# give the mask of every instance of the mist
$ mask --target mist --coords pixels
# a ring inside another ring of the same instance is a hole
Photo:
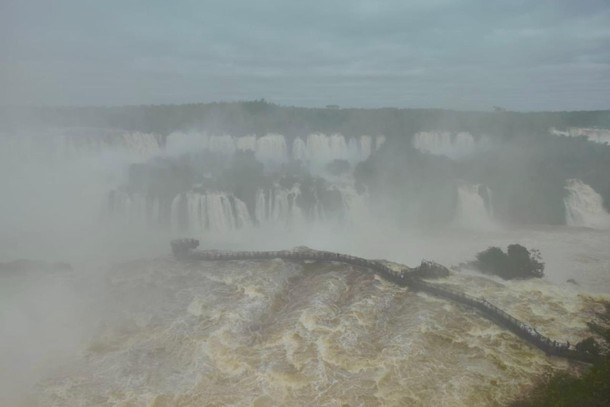
[[[216,108],[201,122],[190,122],[163,133],[147,128],[118,130],[113,123],[105,127],[57,127],[57,120],[66,121],[66,114],[53,116],[54,125],[18,126],[2,134],[2,175],[5,194],[2,205],[3,319],[2,359],[15,368],[3,380],[2,399],[14,405],[64,404],[115,386],[109,376],[97,391],[95,386],[77,396],[60,396],[54,381],[76,368],[84,374],[96,364],[124,377],[115,351],[135,358],[135,348],[118,351],[112,341],[154,326],[184,306],[190,315],[204,315],[208,306],[173,296],[174,277],[161,269],[178,270],[169,259],[169,240],[179,237],[197,237],[202,248],[228,250],[274,250],[305,246],[416,266],[424,258],[452,267],[470,261],[480,251],[490,246],[504,247],[515,242],[542,250],[548,271],[538,285],[505,287],[519,297],[533,288],[572,310],[593,305],[573,305],[578,293],[606,294],[610,282],[606,271],[608,235],[608,180],[591,172],[609,152],[597,135],[590,139],[551,132],[547,116],[539,115],[540,127],[548,130],[526,134],[518,119],[509,124],[518,130],[509,137],[500,126],[507,122],[502,113],[489,113],[490,124],[474,129],[468,112],[448,120],[412,122],[413,131],[402,136],[381,133],[393,125],[386,121],[374,132],[375,120],[368,120],[366,133],[357,130],[358,111],[346,116],[341,110],[319,109],[325,119],[311,120],[310,109],[296,110],[299,128],[286,131],[275,124],[287,108],[256,101],[259,110],[230,104],[225,107],[246,117],[239,126],[247,129],[249,120],[259,120],[266,133],[235,131],[235,123]],[[191,374],[169,382],[149,381],[145,387],[134,386],[131,391],[176,391],[195,382]],[[554,170],[531,178],[522,174],[539,166],[553,166]],[[475,272],[468,271],[452,278],[480,279]],[[289,289],[292,276],[278,277]],[[381,117],[382,110],[362,113]],[[572,158],[568,163],[562,158],[569,150]],[[141,280],[147,289],[132,283]],[[154,356],[139,363],[153,363]],[[565,281],[578,281],[577,288]]]
[[[384,405],[508,406],[545,377],[565,372],[587,372],[577,343],[604,338],[590,328],[610,298],[610,61],[610,11],[604,1],[488,4],[479,0],[387,2],[333,0],[318,4],[252,3],[237,1],[216,4],[188,1],[178,7],[140,2],[36,2],[4,1],[0,7],[0,343],[0,405],[17,406]],[[539,254],[545,272],[530,278],[508,278],[482,269],[479,254],[489,248],[510,251],[510,245],[522,245],[529,262]],[[293,250],[311,254],[307,261],[268,254],[259,258],[214,258],[215,254]],[[390,279],[372,268],[338,260],[337,252],[370,260],[391,270]],[[170,241],[195,238],[199,248],[173,253]],[[531,338],[553,338],[541,348]],[[474,309],[454,298],[473,298]],[[515,321],[517,331],[500,322]],[[425,274],[426,266],[443,272]],[[409,284],[395,284],[407,274]]]

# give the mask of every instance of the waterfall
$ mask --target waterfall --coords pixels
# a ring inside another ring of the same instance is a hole
[[[241,137],[237,138],[236,142],[236,146],[238,150],[243,151],[251,151],[256,152],[257,148],[257,139],[255,135],[248,135]]]
[[[305,217],[302,210],[298,205],[297,200],[301,192],[299,186],[296,185],[289,189],[276,186],[266,191],[260,189],[257,194],[255,209],[255,214],[256,220],[259,225],[272,224],[283,226],[291,226],[305,224]]]
[[[569,128],[565,131],[561,131],[555,128],[551,128],[550,133],[558,136],[573,137],[586,137],[590,141],[602,144],[610,144],[610,129],[586,128]]]
[[[235,215],[237,228],[247,228],[252,226],[251,218],[246,204],[242,201],[236,198],[234,198]]]
[[[340,186],[336,188],[341,194],[343,210],[343,220],[347,223],[353,224],[367,221],[370,217],[368,202],[368,194],[359,194],[351,184],[346,186]]]
[[[284,136],[276,134],[269,134],[256,139],[256,146],[255,155],[258,160],[264,163],[281,164],[287,162],[289,158],[287,145]]]
[[[344,137],[342,135],[334,134],[330,136],[319,133],[309,134],[304,143],[302,140],[293,142],[293,157],[311,163],[315,166],[323,165],[335,159],[348,159],[348,147]]]
[[[354,137],[347,139],[342,135],[338,134],[327,135],[319,133],[311,134],[304,140],[299,137],[295,138],[292,145],[292,156],[294,160],[298,160],[309,163],[312,167],[320,167],[335,159],[347,160],[354,163],[366,160],[372,152],[373,148],[373,140],[371,136],[365,135],[358,137]],[[385,139],[380,136],[376,139],[376,146],[379,147]]]
[[[454,225],[460,228],[469,229],[491,229],[494,227],[492,206],[491,199],[491,190],[485,186],[476,184],[463,184],[458,186],[458,198]]]
[[[183,223],[181,218],[182,208],[184,204],[184,194],[178,194],[172,201],[170,208],[170,221],[171,229],[174,233],[183,230]]]
[[[207,192],[203,193],[190,191],[185,193],[180,193],[173,199],[170,209],[171,231],[187,231],[195,234],[210,231],[222,233],[253,226],[246,204],[233,196],[222,192]]]
[[[380,147],[385,141],[385,136],[378,136],[374,139],[369,135],[347,138],[340,134],[330,134],[314,133],[309,135],[304,139],[300,137],[293,138],[291,148],[283,135],[270,133],[260,137],[253,135],[238,137],[227,135],[210,135],[206,133],[188,132],[173,132],[166,139],[166,151],[171,154],[182,154],[195,151],[206,150],[220,155],[229,156],[236,151],[253,151],[257,159],[265,164],[276,165],[285,163],[291,160],[298,160],[315,168],[321,167],[333,160],[338,159],[346,160],[355,163],[366,160],[374,150]]]
[[[298,137],[293,140],[292,149],[292,156],[295,161],[299,161],[306,162],[308,158],[307,144],[299,137]]]
[[[566,211],[566,223],[571,226],[582,226],[601,229],[610,228],[610,215],[604,210],[602,197],[590,186],[577,179],[567,179],[565,188],[568,193],[564,199],[564,203]]]
[[[276,186],[268,190],[259,190],[256,198],[255,217],[258,225],[273,224],[279,226],[302,226],[308,223],[314,223],[336,221],[343,223],[355,223],[367,219],[369,215],[367,200],[367,196],[358,193],[352,185],[331,186],[330,191],[339,191],[341,198],[340,214],[328,209],[318,197],[318,190],[314,189],[310,210],[305,214],[303,208],[299,207],[298,199],[301,194],[300,186],[296,185],[289,189],[284,188]]]
[[[214,231],[220,232],[224,232],[236,229],[235,215],[229,197],[225,193],[215,192],[210,193],[206,193],[207,220],[209,224],[209,228]]]
[[[419,132],[414,135],[412,143],[415,148],[421,151],[437,155],[443,155],[455,159],[459,159],[475,153],[479,149],[485,147],[488,143],[488,138],[482,138],[477,141],[470,133],[462,132],[455,134],[448,132]]]
[[[165,225],[165,220],[169,220],[169,230],[175,233],[187,231],[196,234],[211,231],[222,233],[252,227],[256,224],[260,226],[289,227],[302,227],[309,223],[336,221],[342,223],[355,223],[369,217],[366,195],[358,194],[351,185],[333,186],[324,191],[312,190],[307,214],[298,202],[301,192],[300,186],[296,184],[291,188],[286,188],[276,185],[266,190],[260,189],[256,194],[252,216],[245,202],[225,192],[213,191],[199,192],[191,191],[179,193],[170,200],[165,208],[160,204],[161,199],[157,197],[147,197],[143,194],[135,192],[129,193],[123,190],[113,190],[108,193],[105,204],[106,212],[110,219],[123,225],[154,228]],[[339,191],[341,200],[339,209],[336,204],[326,208],[317,193],[327,193],[331,191]]]
[[[203,150],[208,148],[208,142],[209,138],[206,133],[190,132],[172,132],[166,137],[165,146],[165,153],[172,155],[177,155],[195,151]]]

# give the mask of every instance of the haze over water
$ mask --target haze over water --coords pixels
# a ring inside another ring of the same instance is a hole
[[[278,250],[302,245],[366,257],[387,259],[415,267],[423,257],[450,266],[472,259],[477,252],[491,245],[503,247],[515,242],[540,249],[547,265],[545,279],[509,282],[467,271],[454,273],[442,283],[487,299],[551,337],[575,342],[587,336],[586,324],[610,289],[609,231],[600,223],[597,230],[577,225],[508,225],[494,217],[492,192],[467,184],[459,184],[454,218],[446,225],[397,227],[387,215],[376,211],[370,191],[356,192],[351,174],[329,175],[325,165],[337,157],[349,157],[348,141],[334,151],[321,144],[323,155],[311,147],[306,166],[324,178],[343,204],[359,199],[360,205],[343,205],[340,213],[319,210],[309,213],[288,195],[277,192],[264,219],[244,205],[249,222],[236,223],[235,204],[210,212],[180,212],[180,199],[170,197],[166,225],[159,224],[161,209],[151,218],[151,195],[135,207],[136,190],[126,189],[125,212],[108,213],[108,194],[126,182],[130,163],[158,163],[158,156],[182,160],[169,141],[162,148],[153,136],[125,134],[111,137],[101,146],[95,137],[30,139],[4,136],[4,173],[18,169],[22,177],[11,180],[8,211],[13,233],[3,235],[2,260],[24,258],[71,261],[73,271],[3,273],[3,326],[11,327],[3,338],[4,359],[14,366],[1,391],[8,402],[26,405],[277,405],[416,405],[445,404],[471,406],[504,405],[542,373],[570,368],[566,361],[550,359],[514,336],[477,315],[448,302],[396,287],[344,264],[297,264],[284,261],[181,263],[170,257],[168,241],[175,236],[199,237],[202,247],[233,250]],[[605,212],[589,195],[596,191],[569,183],[566,197],[566,220],[569,213]],[[288,150],[254,142],[251,148],[267,167],[293,158],[284,156]],[[465,148],[433,142],[437,155]],[[300,184],[288,185],[271,187],[301,192]],[[214,154],[235,154],[227,143]],[[23,161],[20,148],[38,153]],[[280,135],[274,139],[281,145],[289,145]],[[276,154],[256,153],[259,146]],[[369,156],[354,155],[355,163]],[[235,195],[215,189],[214,194]],[[574,278],[579,286],[565,282]]]
[[[573,345],[592,335],[588,327],[610,298],[610,113],[610,76],[610,7],[602,0],[571,2],[488,2],[479,0],[254,2],[242,0],[169,3],[142,1],[4,0],[0,6],[0,391],[1,406],[198,406],[506,406],[550,373],[582,371],[583,365],[547,355],[473,309],[385,281],[371,272],[345,263],[282,260],[182,261],[170,254],[171,239],[196,238],[203,250],[279,250],[303,247],[386,261],[397,270],[429,259],[450,268],[450,275],[425,281],[489,302],[550,338]],[[481,250],[516,244],[541,251],[544,277],[509,281],[477,271],[472,261]]]

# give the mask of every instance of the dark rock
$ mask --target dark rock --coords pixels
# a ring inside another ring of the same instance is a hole
[[[422,260],[420,266],[414,268],[409,271],[410,276],[418,278],[428,279],[437,278],[441,278],[449,276],[450,272],[448,268],[438,263],[432,261],[426,260]]]
[[[180,257],[186,254],[195,249],[199,246],[199,241],[196,239],[183,238],[185,239],[180,239],[172,240],[171,243],[172,252],[175,257]]]

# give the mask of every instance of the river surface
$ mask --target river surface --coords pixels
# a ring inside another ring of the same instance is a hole
[[[4,274],[0,285],[2,326],[9,327],[1,338],[2,356],[13,369],[1,374],[3,405],[50,406],[382,406],[502,406],[527,389],[537,377],[556,370],[577,368],[562,360],[549,357],[465,307],[394,286],[354,267],[339,263],[294,263],[281,260],[180,263],[170,257],[167,237],[126,236],[103,243],[114,258],[75,256],[73,272]],[[555,339],[574,343],[587,336],[586,324],[601,307],[601,300],[610,298],[610,232],[564,227],[547,227],[470,232],[454,229],[415,233],[380,231],[371,226],[344,232],[313,230],[299,233],[227,236],[201,238],[203,248],[240,249],[283,249],[301,245],[371,258],[383,258],[415,267],[423,257],[451,266],[470,259],[489,246],[516,243],[540,249],[547,266],[544,279],[508,282],[463,270],[435,283],[452,286],[489,301]],[[572,278],[578,285],[565,282]]]

